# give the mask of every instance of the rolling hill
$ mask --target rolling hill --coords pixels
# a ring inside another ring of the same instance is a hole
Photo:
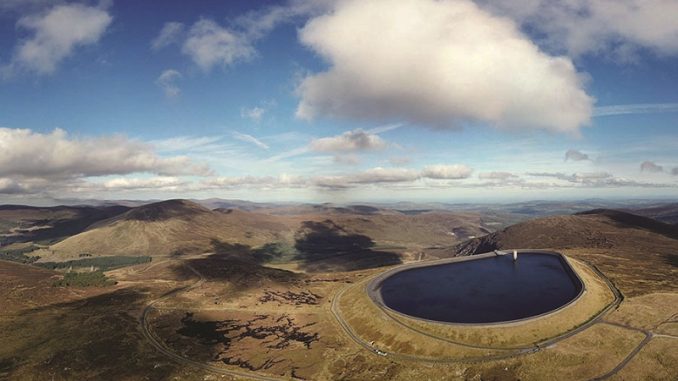
[[[678,225],[678,203],[670,203],[668,204],[662,204],[649,207],[634,209],[630,210],[630,212],[639,215],[648,217],[670,224]]]
[[[598,209],[571,215],[539,218],[523,222],[486,236],[470,240],[456,246],[457,255],[471,255],[494,250],[511,249],[551,249],[560,251],[598,266],[603,272],[611,274],[613,281],[630,295],[634,295],[660,291],[677,291],[678,287],[674,281],[678,275],[678,227],[626,212],[606,209]]]
[[[133,208],[122,214],[96,223],[83,232],[70,237],[38,253],[44,260],[60,260],[77,257],[83,254],[95,256],[120,255],[133,256],[149,255],[154,256],[211,251],[213,241],[226,241],[254,245],[277,239],[276,233],[285,230],[286,226],[268,217],[236,210],[227,213],[210,210],[195,203],[183,200],[170,200]]]
[[[293,207],[284,207],[286,212],[268,213],[229,208],[219,208],[212,210],[196,202],[185,200],[169,200],[126,209],[122,212],[106,219],[97,220],[82,231],[31,254],[41,256],[40,261],[59,261],[78,258],[84,256],[163,256],[175,254],[194,254],[214,251],[215,245],[224,243],[244,245],[252,249],[277,245],[290,252],[284,256],[289,260],[299,260],[318,256],[313,250],[320,252],[325,257],[344,254],[347,250],[321,250],[317,244],[308,246],[307,236],[312,235],[315,243],[325,241],[331,242],[339,237],[347,243],[352,237],[363,236],[370,241],[360,248],[394,251],[399,255],[408,252],[419,252],[428,248],[448,247],[464,240],[493,231],[480,214],[471,212],[457,213],[445,211],[431,211],[414,214],[408,214],[389,209],[358,205],[343,207],[324,205]]]
[[[18,205],[1,205],[0,210],[0,246],[17,242],[39,242],[52,243],[73,235],[80,233],[96,222],[111,218],[126,212],[130,208],[119,205],[113,205],[97,207],[93,206],[71,206],[37,207]]]

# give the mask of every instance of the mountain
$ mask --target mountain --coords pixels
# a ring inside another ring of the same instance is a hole
[[[577,248],[598,248],[633,247],[642,243],[638,241],[642,236],[651,235],[659,235],[672,239],[678,239],[678,227],[660,222],[653,219],[615,210],[605,209],[596,209],[573,215],[542,217],[513,225],[503,230],[478,238],[467,241],[457,246],[457,254],[462,255],[467,255],[503,249],[516,248],[550,248],[554,249]]]
[[[273,261],[294,261],[323,260],[342,255],[344,262],[349,260],[350,245],[334,251],[321,250],[323,240],[330,242],[361,242],[360,251],[368,254],[370,266],[383,262],[375,255],[382,253],[392,262],[401,255],[419,259],[424,251],[433,256],[449,256],[449,247],[463,240],[492,232],[492,222],[477,213],[468,212],[458,213],[446,211],[422,211],[411,215],[394,210],[363,205],[336,206],[332,204],[287,206],[287,212],[266,213],[264,208],[249,212],[238,208],[218,208],[213,210],[190,200],[169,200],[129,208],[119,207],[122,212],[105,219],[100,219],[61,241],[27,254],[32,257],[39,256],[42,262],[60,261],[92,256],[161,256],[213,252],[218,245],[225,244],[246,246],[252,251],[248,253]],[[263,248],[266,252],[257,251]]]
[[[644,208],[640,208],[632,209],[629,211],[635,214],[652,218],[666,223],[673,224],[678,224],[678,203],[670,203],[668,204],[662,204],[654,206]]]
[[[41,256],[43,261],[59,260],[76,258],[82,255],[103,256],[114,255],[137,256],[147,255],[154,256],[212,251],[215,242],[225,241],[251,245],[258,245],[278,238],[276,233],[287,230],[287,226],[268,216],[236,210],[226,213],[210,210],[196,203],[185,200],[169,200],[137,207],[106,220],[99,221],[87,230],[63,240],[36,254]]]
[[[18,205],[1,205],[0,210],[0,245],[5,245],[17,242],[30,242],[53,243],[65,238],[79,233],[85,230],[94,223],[117,216],[128,211],[129,207],[114,205],[97,207],[91,206],[71,206],[37,207]]]
[[[653,292],[678,290],[678,284],[674,281],[678,273],[678,227],[660,222],[649,218],[615,210],[597,209],[573,215],[545,217],[522,222],[486,236],[470,240],[456,246],[457,255],[471,255],[494,250],[511,249],[553,249],[596,265],[605,273],[609,274],[614,283],[628,295],[636,295]]]

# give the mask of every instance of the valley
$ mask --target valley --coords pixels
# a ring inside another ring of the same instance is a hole
[[[384,207],[297,207],[268,205],[254,210],[209,208],[193,201],[174,200],[116,209],[118,214],[75,213],[82,208],[46,209],[0,208],[0,219],[5,232],[0,263],[1,332],[0,379],[115,379],[119,380],[324,379],[476,379],[513,380],[674,379],[678,371],[675,355],[678,345],[678,268],[674,257],[678,249],[678,227],[625,211],[602,209],[555,215],[548,208],[536,219],[504,212],[440,209],[407,213]],[[575,302],[550,316],[507,325],[481,326],[451,325],[423,322],[381,308],[367,296],[366,284],[387,271],[412,264],[434,263],[481,253],[515,249],[554,250],[566,256],[585,284],[586,292]],[[89,286],[59,284],[66,274],[101,271],[108,282]],[[33,226],[80,226],[91,223],[64,236],[63,229],[29,229]]]

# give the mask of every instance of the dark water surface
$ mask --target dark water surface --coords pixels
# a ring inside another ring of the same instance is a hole
[[[539,253],[520,253],[516,262],[508,255],[410,269],[395,274],[383,280],[380,290],[384,304],[392,309],[411,316],[437,321],[461,323],[488,323],[514,320],[538,315],[555,309],[569,302],[579,294],[582,286],[567,264],[559,256]]]

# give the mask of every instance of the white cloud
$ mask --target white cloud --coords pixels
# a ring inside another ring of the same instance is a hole
[[[290,22],[299,17],[311,15],[326,10],[334,0],[290,0],[287,4],[269,6],[249,12],[229,20],[229,27],[223,27],[211,19],[202,19],[194,23],[186,34],[186,25],[178,22],[166,22],[156,37],[151,42],[152,49],[157,50],[175,44],[182,45],[182,52],[187,55],[204,70],[208,71],[216,65],[228,66],[238,61],[246,60],[256,55],[255,42],[265,36],[281,24]]]
[[[232,134],[235,139],[248,143],[252,144],[260,148],[267,150],[269,149],[269,146],[253,136],[248,134],[245,134],[235,131],[234,130]]]
[[[297,88],[301,99],[297,109],[297,117],[309,120],[319,115],[347,118],[379,120],[406,120],[417,124],[439,127],[454,127],[464,121],[480,121],[504,128],[538,128],[576,134],[581,126],[589,122],[593,100],[583,91],[582,81],[570,59],[546,55],[519,31],[511,20],[490,15],[469,1],[402,0],[395,2],[387,0],[350,0],[337,3],[333,12],[312,18],[300,32],[301,41],[328,61],[331,65],[328,71],[307,76]]]
[[[115,136],[92,138],[71,138],[65,131],[58,129],[45,134],[25,129],[0,128],[0,176],[13,176],[47,178],[52,179],[146,172],[164,175],[208,175],[211,171],[207,166],[193,164],[187,157],[179,156],[164,158],[157,155],[149,145],[120,136]]]
[[[635,114],[663,113],[668,112],[678,112],[678,103],[663,103],[661,104],[638,104],[616,105],[600,106],[595,108],[594,117],[599,117],[620,115]]]
[[[101,184],[103,190],[145,190],[149,189],[156,190],[176,190],[189,184],[189,182],[175,177],[170,177],[160,176],[162,177],[142,178],[118,178],[107,180]]]
[[[456,164],[454,165],[433,165],[425,167],[422,171],[422,177],[434,179],[462,179],[467,178],[472,174],[472,170],[469,166]]]
[[[388,168],[376,167],[348,177],[349,182],[357,184],[395,183],[413,181],[421,177],[419,172],[411,169],[403,168]]]
[[[153,50],[157,50],[171,45],[179,43],[184,34],[185,28],[184,24],[177,22],[166,22],[156,38],[151,42],[151,46]]]
[[[477,176],[481,179],[492,180],[500,180],[504,181],[509,179],[513,179],[517,178],[517,176],[509,172],[488,172],[484,173],[481,173]]]
[[[252,108],[245,108],[241,109],[241,117],[250,119],[255,122],[260,122],[262,118],[266,111],[266,109],[262,107],[256,106]]]
[[[508,14],[528,28],[546,36],[545,46],[563,51],[575,56],[587,53],[610,53],[624,58],[637,47],[645,47],[662,54],[678,54],[678,24],[675,20],[675,16],[678,12],[678,2],[670,0],[483,0],[481,1],[487,8],[503,15]]]
[[[168,69],[163,71],[159,77],[157,78],[156,83],[163,91],[166,97],[171,98],[177,97],[180,93],[180,89],[176,83],[176,81],[182,78],[181,73],[176,70],[172,69]]]
[[[336,0],[292,0],[283,5],[270,6],[259,10],[255,10],[237,18],[235,22],[240,28],[245,36],[252,41],[261,38],[281,24],[289,22],[301,16],[306,16],[320,13],[328,10]]]
[[[590,160],[589,156],[587,154],[583,153],[580,151],[572,149],[569,149],[565,154],[565,161],[571,160],[574,161],[579,161]]]
[[[30,37],[19,42],[16,48],[9,67],[5,68],[5,72],[11,72],[18,69],[30,71],[43,75],[53,73],[61,62],[73,53],[76,48],[97,43],[111,23],[113,18],[105,9],[77,4],[66,4],[54,6],[46,12],[23,17],[17,23],[19,28],[27,30],[31,33]]]
[[[368,151],[379,150],[386,147],[386,142],[376,134],[366,132],[360,129],[357,129],[335,136],[315,139],[310,142],[309,147],[312,151],[319,152],[345,152]]]
[[[536,173],[528,173],[529,176],[538,177],[550,177],[561,180],[573,183],[587,183],[593,181],[604,179],[608,179],[613,177],[612,175],[606,172],[591,172],[579,173],[567,174],[560,172],[540,172]]]
[[[676,187],[676,184],[662,183],[649,183],[623,177],[618,177],[606,172],[592,172],[567,174],[559,172],[546,172],[542,173],[528,173],[527,175],[535,177],[550,177],[561,181],[562,182],[548,184],[547,188],[571,188],[575,187],[594,188],[609,188],[624,187],[647,188],[665,188]],[[529,187],[529,182],[524,185]]]
[[[228,189],[235,188],[253,188],[264,189],[287,188],[291,188],[304,187],[308,185],[308,180],[302,177],[284,174],[277,176],[263,176],[219,177],[204,180],[201,185],[207,189],[215,189],[224,188]]]
[[[236,33],[226,28],[222,27],[214,21],[207,19],[202,19],[193,24],[189,31],[188,35],[182,46],[182,52],[187,55],[204,71],[208,71],[216,65],[227,66],[239,60],[246,60],[252,57],[256,52],[249,41]]]
[[[663,167],[651,161],[644,161],[640,166],[641,172],[647,172],[654,173],[663,172]]]
[[[444,180],[458,180],[468,178],[473,170],[465,165],[454,164],[456,165],[436,165],[426,167],[420,171],[406,168],[389,168],[377,167],[360,172],[336,176],[319,176],[312,179],[312,183],[321,188],[330,189],[345,189],[361,185],[397,184],[400,183],[412,183],[421,179],[431,179],[435,181]],[[445,186],[449,186],[449,184],[441,184]]]
[[[671,172],[673,176],[674,175],[678,175],[678,167],[674,168],[673,168]]]

